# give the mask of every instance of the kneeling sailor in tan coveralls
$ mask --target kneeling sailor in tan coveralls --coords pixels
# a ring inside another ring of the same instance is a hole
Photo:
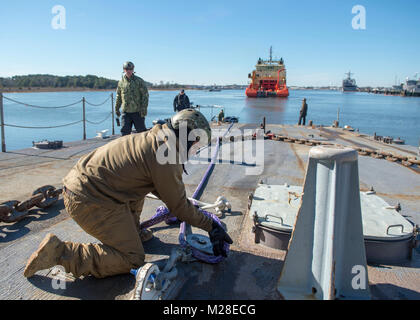
[[[89,275],[99,278],[127,273],[134,268],[138,268],[144,264],[145,256],[142,244],[152,234],[141,234],[139,220],[145,196],[150,192],[159,197],[166,205],[172,214],[180,220],[209,232],[215,254],[227,256],[222,247],[224,242],[232,243],[231,239],[223,229],[202,213],[187,199],[182,177],[183,169],[182,164],[160,164],[157,159],[157,149],[166,142],[157,136],[162,129],[170,130],[177,135],[177,157],[183,144],[179,140],[179,128],[182,121],[187,124],[187,130],[202,129],[207,133],[209,142],[211,137],[211,130],[206,118],[199,112],[188,108],[174,116],[168,124],[154,126],[150,131],[122,137],[95,150],[82,158],[63,180],[64,186],[63,198],[66,209],[69,214],[83,230],[102,242],[98,244],[86,244],[62,241],[52,234],[48,234],[30,258],[24,272],[24,277],[31,277],[38,271],[58,265],[64,266],[66,272],[71,273],[77,278]],[[195,143],[188,142],[187,151]]]

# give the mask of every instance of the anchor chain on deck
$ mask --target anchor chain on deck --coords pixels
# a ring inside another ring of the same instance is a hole
[[[319,141],[311,139],[307,139],[297,138],[291,136],[271,133],[269,130],[264,136],[264,140],[271,140],[284,142],[304,145],[311,146],[327,145],[331,146],[344,147],[349,147],[357,151],[359,155],[364,156],[370,156],[377,159],[382,159],[401,164],[407,167],[411,167],[414,165],[420,166],[420,159],[413,157],[404,156],[399,154],[392,153],[379,150],[374,150],[367,148],[361,148],[357,147],[345,146],[341,144],[324,141]],[[224,137],[221,139],[222,143],[227,143],[236,141],[255,140],[256,138],[256,132],[251,136],[236,136]]]
[[[54,205],[59,199],[59,197],[63,190],[61,189],[57,189],[50,185],[46,185],[35,190],[32,195],[28,200],[21,202],[14,200],[4,202],[0,204],[0,221],[7,223],[13,223],[21,220],[31,214],[33,212],[29,211],[34,207],[37,207],[42,209],[46,209]]]

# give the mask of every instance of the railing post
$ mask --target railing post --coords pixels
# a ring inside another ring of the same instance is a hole
[[[1,136],[1,144],[2,152],[6,152],[5,136],[4,125],[4,120],[3,101],[3,94],[0,90],[0,114]]]
[[[112,92],[111,94],[111,106],[112,122],[112,135],[115,135],[114,118],[114,97]]]
[[[83,127],[83,140],[86,140],[86,120],[85,107],[85,103],[86,101],[84,96],[83,99]]]
[[[263,126],[264,134],[266,134],[266,117],[264,117],[263,120]]]

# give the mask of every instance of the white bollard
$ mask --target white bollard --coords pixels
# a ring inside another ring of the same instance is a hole
[[[370,299],[364,240],[360,200],[357,152],[353,149],[328,146],[321,146],[310,149],[308,168],[305,179],[302,201],[296,220],[282,272],[278,284],[278,290],[285,299],[317,299],[321,300],[342,299]]]

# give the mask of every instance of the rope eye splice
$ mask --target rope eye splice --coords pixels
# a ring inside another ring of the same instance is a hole
[[[211,264],[216,264],[224,260],[223,256],[217,256],[213,255],[213,245],[208,237],[200,234],[193,234],[191,231],[191,226],[182,221],[180,228],[178,240],[181,246],[172,251],[171,255],[166,265],[161,271],[155,263],[147,263],[137,270],[134,269],[130,272],[136,277],[136,285],[133,293],[132,300],[156,300],[171,299],[176,287],[176,281],[174,281],[178,274],[175,264],[179,261],[185,262],[200,261]],[[221,227],[223,227],[217,215],[221,216],[226,209],[231,210],[231,205],[225,197],[218,197],[215,204],[208,204],[198,201],[208,179],[215,165],[215,161],[219,151],[220,145],[219,141],[209,166],[204,176],[190,200],[195,205],[203,206],[198,210],[210,218]],[[160,222],[164,221],[168,224],[177,219],[170,214],[168,208],[162,206],[157,208],[156,213],[151,219],[141,224],[141,228],[147,228]],[[223,248],[227,255],[229,252],[230,245],[224,241]],[[216,215],[204,210],[204,208],[215,208]],[[232,123],[223,136],[229,132],[233,125]]]

